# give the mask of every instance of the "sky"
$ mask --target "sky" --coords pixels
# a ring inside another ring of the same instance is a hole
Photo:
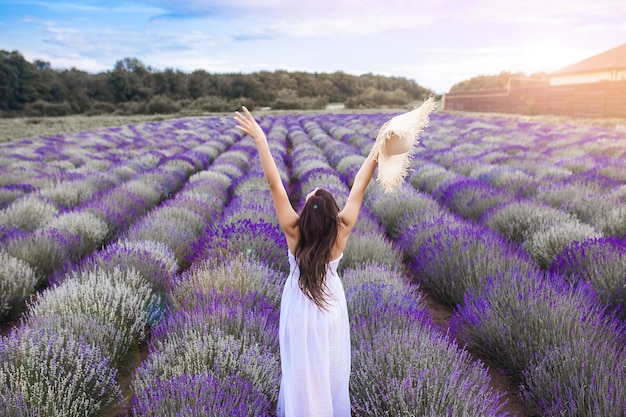
[[[158,71],[170,68],[187,72],[202,69],[212,73],[269,71],[342,72],[358,75],[367,73],[408,78],[438,93],[445,93],[456,83],[481,75],[495,75],[503,71],[527,73],[552,72],[622,44],[626,42],[626,6],[622,0],[253,0],[0,0],[0,49],[20,52],[29,62],[38,59],[49,62],[54,69],[75,68],[94,73],[112,70],[116,62],[126,57],[134,57]]]

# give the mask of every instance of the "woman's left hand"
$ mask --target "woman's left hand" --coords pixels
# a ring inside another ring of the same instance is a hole
[[[238,123],[237,128],[241,130],[245,133],[250,136],[257,142],[260,140],[266,140],[266,136],[264,132],[258,123],[254,118],[246,107],[242,106],[244,113],[243,115],[237,111],[235,115],[235,118]]]

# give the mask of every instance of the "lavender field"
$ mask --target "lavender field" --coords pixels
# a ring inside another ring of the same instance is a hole
[[[282,284],[288,272],[287,245],[279,228],[253,140],[237,131],[232,117],[209,117],[151,122],[63,135],[16,140],[0,145],[0,319],[5,325],[0,341],[0,414],[8,416],[273,416],[279,386],[278,314]],[[519,387],[519,399],[533,416],[625,416],[626,407],[626,134],[606,129],[435,113],[414,155],[410,174],[399,189],[388,195],[373,181],[339,267],[350,311],[352,350],[351,396],[353,416],[514,416],[503,392],[495,388],[484,361],[498,368]],[[350,114],[265,115],[259,118],[294,206],[300,209],[308,192],[319,185],[330,190],[342,207],[353,178],[390,113]],[[434,323],[424,303],[426,294],[454,309],[447,333]]]

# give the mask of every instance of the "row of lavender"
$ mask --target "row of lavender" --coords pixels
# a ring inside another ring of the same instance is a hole
[[[279,302],[280,276],[284,273],[283,254],[276,253],[282,241],[274,224],[261,220],[261,216],[268,217],[267,196],[258,180],[258,173],[246,173],[254,164],[251,162],[256,151],[254,143],[249,137],[239,144],[245,156],[236,156],[233,164],[237,169],[225,174],[227,181],[221,184],[231,191],[231,198],[212,224],[190,245],[185,257],[186,270],[175,278],[168,296],[173,310],[154,331],[148,354],[133,376],[132,386],[135,393],[131,403],[131,414],[136,416],[259,416],[270,415],[273,400],[275,400],[279,383],[280,362],[278,361],[276,309]],[[284,152],[279,146],[272,146],[277,156]],[[266,263],[257,260],[257,252],[262,252]],[[268,267],[271,264],[279,269],[283,265],[282,273]],[[264,127],[269,128],[266,120]]]
[[[82,259],[79,264],[56,272],[53,285],[30,302],[20,325],[0,343],[1,366],[0,371],[0,408],[4,415],[27,416],[44,415],[48,416],[99,415],[117,407],[122,402],[123,390],[117,376],[119,369],[125,367],[138,354],[138,345],[147,338],[151,328],[159,322],[167,306],[166,294],[172,277],[176,272],[185,247],[222,209],[215,185],[205,181],[207,171],[195,175],[177,195],[140,218],[126,230],[118,228],[115,234],[117,241]],[[209,151],[202,160],[208,161],[212,154],[220,153],[241,137],[226,125],[225,134],[202,145]],[[196,170],[191,164],[176,165],[183,169],[182,177]],[[100,207],[110,204],[111,200],[101,199]],[[139,216],[127,215],[126,221],[131,222]],[[21,279],[19,275],[9,275],[9,279]],[[220,166],[218,157],[212,166]],[[134,204],[136,199],[129,199],[126,203]]]
[[[14,307],[38,288],[45,287],[52,274],[77,261],[111,239],[121,234],[127,226],[180,189],[191,174],[205,168],[215,156],[232,144],[233,138],[222,121],[216,119],[208,121],[193,120],[170,123],[143,125],[143,138],[137,127],[127,127],[135,134],[127,137],[120,128],[99,132],[85,132],[69,138],[56,137],[17,141],[5,145],[2,149],[2,182],[0,221],[0,259],[6,267],[0,277],[0,320],[4,319]],[[207,131],[212,133],[197,136],[189,135],[188,130]]]
[[[569,282],[562,276],[541,270],[538,264],[523,249],[527,247],[504,237],[486,226],[443,208],[452,206],[434,198],[405,186],[396,194],[386,195],[376,188],[370,188],[368,201],[405,255],[423,288],[457,308],[452,324],[453,333],[471,349],[492,360],[510,373],[520,383],[521,395],[541,416],[623,415],[626,411],[626,385],[623,378],[626,371],[626,332],[622,321],[615,319],[613,310],[607,310],[601,288],[595,291],[582,281]],[[305,124],[309,133],[325,151],[329,159],[349,182],[354,169],[372,145],[372,130],[381,120],[353,120],[351,130],[342,119],[339,124],[327,117],[312,117]],[[613,257],[613,269],[621,269],[620,282],[625,285],[623,241],[621,254]],[[581,252],[589,264],[606,262],[608,257],[597,257],[598,251]],[[480,184],[474,182],[479,190],[474,196],[455,208],[462,208],[481,201]],[[568,236],[572,242],[570,248],[578,248],[583,244]],[[592,238],[594,245],[600,240]],[[456,173],[448,178],[458,178]]]

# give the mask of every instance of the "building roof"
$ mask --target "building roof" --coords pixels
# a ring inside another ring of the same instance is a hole
[[[559,75],[594,72],[619,69],[626,69],[626,43],[591,57],[579,62],[561,69],[552,73],[551,75]]]

